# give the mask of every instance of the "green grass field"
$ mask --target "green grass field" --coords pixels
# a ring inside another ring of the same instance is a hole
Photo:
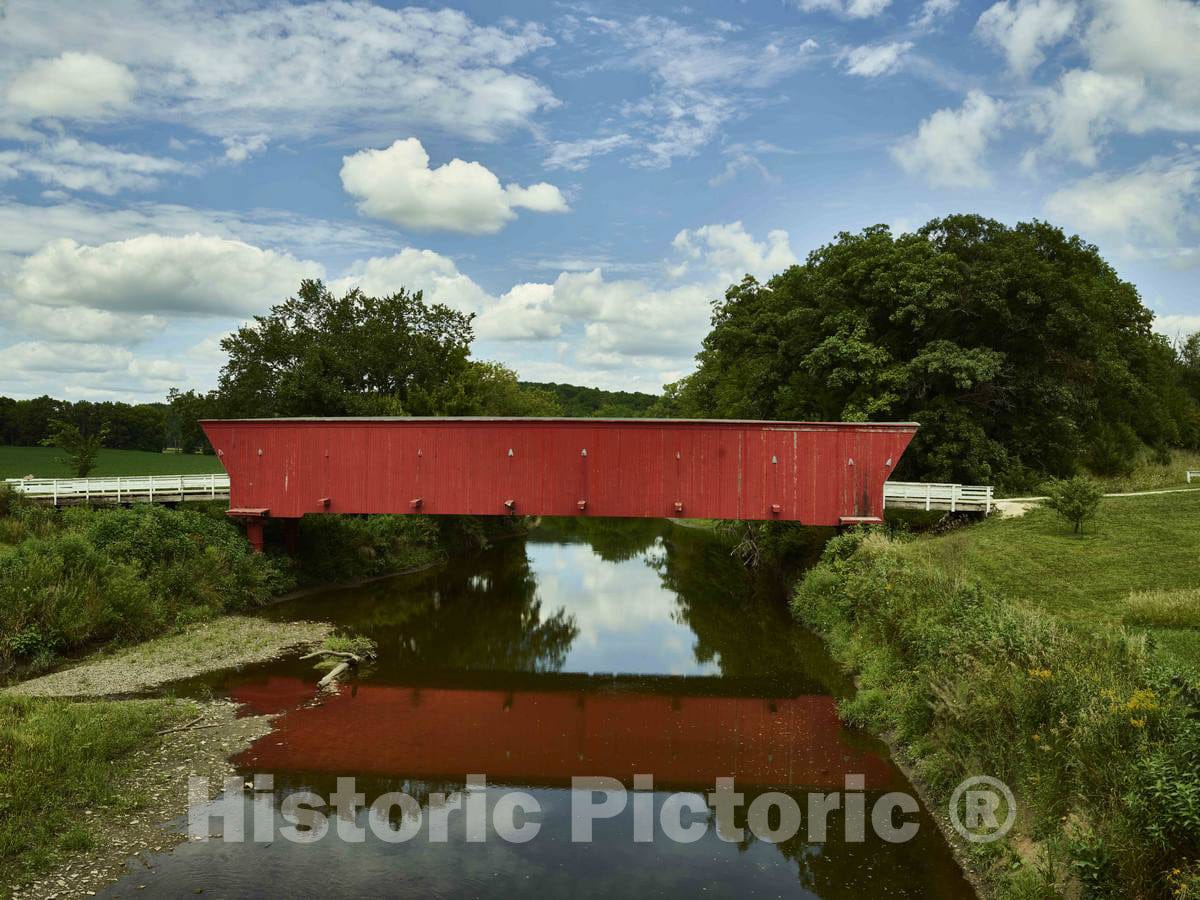
[[[189,474],[220,473],[224,471],[218,459],[213,455],[170,454],[125,450],[101,449],[97,466],[91,476]],[[60,460],[64,453],[56,448],[0,446],[0,478],[20,478],[31,474],[37,477],[72,477],[73,473]]]
[[[1200,592],[1194,590],[1200,586],[1200,492],[1104,499],[1095,520],[1088,522],[1083,535],[1070,534],[1070,527],[1048,508],[1034,508],[1021,518],[996,518],[937,538],[917,540],[906,546],[906,552],[928,558],[945,571],[967,578],[976,578],[1013,598],[1070,620],[1090,624],[1148,628],[1166,650],[1200,668]]]

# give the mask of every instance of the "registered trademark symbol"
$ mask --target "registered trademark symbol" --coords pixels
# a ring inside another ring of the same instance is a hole
[[[949,811],[951,822],[956,831],[967,841],[975,843],[989,843],[1003,838],[1011,829],[1015,821],[1017,808],[1015,798],[1008,786],[998,779],[990,776],[973,776],[962,781],[955,790],[950,800]],[[1003,810],[1005,814],[1003,821],[998,820],[998,815]]]

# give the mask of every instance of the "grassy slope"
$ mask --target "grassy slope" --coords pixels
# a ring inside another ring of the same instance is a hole
[[[216,456],[188,454],[166,454],[127,450],[102,449],[99,454],[98,465],[92,476],[222,473],[223,468]],[[31,474],[37,477],[70,477],[74,474],[59,460],[63,451],[48,447],[24,447],[0,446],[0,478],[19,478]]]
[[[1006,593],[1069,619],[1090,622],[1120,622],[1125,611],[1125,601],[1131,591],[1196,586],[1200,579],[1195,566],[1200,553],[1200,492],[1104,499],[1095,520],[1087,522],[1084,535],[1072,535],[1064,521],[1046,508],[1034,508],[1020,518],[995,518],[938,538],[912,542],[910,552],[929,557],[947,571],[976,576]]]
[[[1183,590],[1200,586],[1196,563],[1200,556],[1200,496],[1199,492],[1106,499],[1083,535],[1073,535],[1052,511],[1037,507],[1020,518],[996,518],[936,539],[915,541],[905,550],[937,564],[940,569],[960,576],[977,578],[1011,597],[1072,621],[1094,625],[1120,625],[1128,616],[1130,592],[1153,590]],[[1200,632],[1197,628],[1151,629],[1162,647],[1200,672]],[[1196,610],[1196,622],[1200,625],[1200,609]]]
[[[859,677],[859,692],[841,711],[851,721],[890,736],[941,805],[960,778],[984,771],[1012,786],[1022,808],[1016,841],[980,846],[972,855],[995,897],[1028,898],[1068,894],[1083,881],[1091,896],[1200,897],[1200,746],[1194,702],[1200,687],[1200,493],[1106,499],[1084,536],[1073,536],[1063,521],[1040,507],[1014,520],[997,518],[947,534],[897,542],[872,534],[853,555],[830,555],[799,584],[793,608],[801,621],[825,637],[837,658]],[[1147,652],[1132,621],[1176,625],[1151,629],[1163,668]]]

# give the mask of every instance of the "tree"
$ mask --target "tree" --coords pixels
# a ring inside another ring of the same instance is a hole
[[[199,451],[213,452],[199,423],[204,418],[222,418],[224,408],[216,392],[202,393],[193,390],[181,391],[173,387],[167,394],[168,412],[163,424],[163,437],[167,446],[177,446],[187,453]]]
[[[465,370],[472,336],[471,317],[441,304],[426,305],[420,292],[400,291],[378,299],[355,289],[337,298],[320,281],[304,280],[298,293],[220,341],[229,358],[219,377],[219,391],[229,416],[260,416],[433,414],[432,397],[447,388]]]
[[[1102,496],[1100,488],[1089,478],[1082,476],[1075,476],[1068,479],[1055,479],[1046,484],[1045,489],[1048,496],[1046,505],[1057,512],[1073,525],[1073,533],[1082,533],[1085,520],[1091,518],[1098,509]]]
[[[1195,332],[1180,342],[1177,351],[1183,372],[1183,381],[1185,388],[1193,398],[1200,400],[1200,332]]]
[[[1042,221],[1009,226],[980,216],[960,215],[931,221],[915,233],[894,236],[885,225],[845,234],[763,285],[748,276],[714,305],[712,329],[703,343],[696,372],[666,390],[659,408],[672,415],[736,418],[851,420],[915,420],[922,425],[901,464],[900,477],[1034,487],[1045,475],[1068,476],[1082,464],[1104,466],[1132,447],[1196,446],[1200,441],[1197,399],[1184,389],[1176,350],[1150,329],[1153,317],[1132,285],[1121,280],[1093,246]]]
[[[384,297],[371,297],[356,288],[337,298],[320,281],[304,280],[298,293],[220,342],[230,358],[221,372],[217,395],[209,400],[228,416],[558,415],[561,410],[551,394],[523,388],[512,371],[496,363],[471,360],[468,352],[473,339],[472,316],[439,304],[426,304],[420,291],[410,292],[403,288]],[[174,395],[171,402],[180,410],[197,405],[195,396]]]
[[[76,425],[60,421],[51,423],[51,434],[41,442],[47,446],[56,446],[67,454],[59,460],[73,470],[76,477],[85,478],[95,468],[98,454],[108,435],[108,424],[101,425],[98,430],[86,435]]]

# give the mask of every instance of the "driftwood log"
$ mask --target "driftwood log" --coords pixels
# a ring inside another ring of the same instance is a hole
[[[336,682],[337,678],[352,667],[356,668],[363,661],[359,655],[347,652],[324,649],[319,649],[301,657],[302,660],[320,657],[335,657],[343,660],[320,679],[317,686],[319,691]]]
[[[323,689],[332,683],[343,673],[350,668],[350,662],[341,662],[326,674],[318,683],[318,689]]]

